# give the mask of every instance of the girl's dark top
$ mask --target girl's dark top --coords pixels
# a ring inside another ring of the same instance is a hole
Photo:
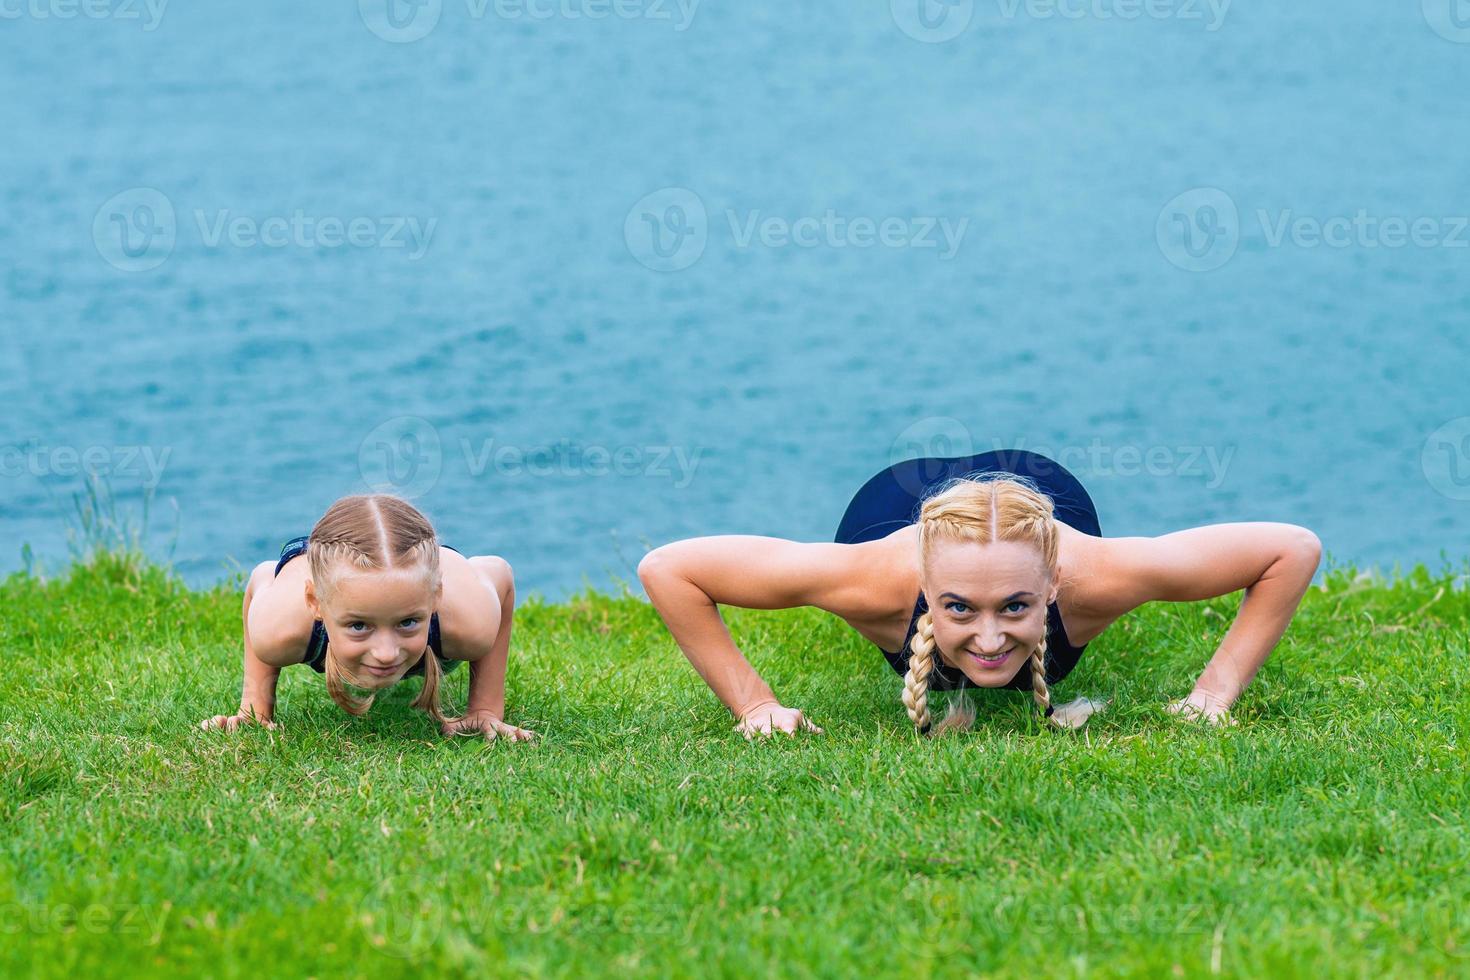
[[[315,620],[303,663],[319,673],[324,673],[325,669],[328,638],[323,622]],[[438,659],[442,670],[447,672],[454,669],[461,661],[444,658],[437,612],[430,615],[428,646]],[[274,574],[278,576],[282,568],[291,560],[305,553],[308,536],[300,536],[290,540],[283,546]],[[404,676],[421,676],[424,671],[424,664],[421,658]],[[447,545],[452,550],[458,550]]]
[[[1086,534],[1101,536],[1096,509],[1081,483],[1059,464],[1042,455],[1022,450],[1009,450],[952,458],[922,458],[903,461],[877,474],[859,490],[847,508],[836,535],[836,542],[853,544],[879,539],[916,521],[923,500],[952,479],[999,471],[1029,478],[1041,492],[1052,498],[1057,519]],[[1047,648],[1045,672],[1049,686],[1065,678],[1077,664],[1086,645],[1074,646],[1068,638],[1056,602],[1048,605]],[[919,619],[927,609],[926,598],[919,594],[902,648],[896,652],[879,649],[892,668],[901,676],[907,673],[912,641]],[[971,685],[967,677],[936,658],[929,685],[935,690],[952,690]],[[1005,688],[1030,691],[1032,686],[1030,672],[1024,666]]]

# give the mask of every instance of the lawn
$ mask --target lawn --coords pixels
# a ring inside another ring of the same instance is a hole
[[[282,678],[279,732],[201,733],[197,721],[236,704],[239,679],[239,582],[192,592],[159,567],[107,553],[50,580],[18,573],[0,588],[0,976],[81,976],[175,971],[216,976],[574,975],[610,971],[647,975],[1327,976],[1470,975],[1470,835],[1466,835],[1470,596],[1455,570],[1376,579],[1338,568],[1311,590],[1286,638],[1238,705],[1239,726],[1219,730],[1167,716],[1162,704],[1186,692],[1230,622],[1239,598],[1139,609],[1095,641],[1056,697],[1109,696],[1115,703],[1079,734],[1040,727],[1029,695],[986,691],[973,733],[932,743],[914,736],[883,658],[837,620],[813,610],[729,613],[736,639],[786,702],[805,709],[827,734],[746,744],[640,598],[587,593],[559,605],[527,600],[518,608],[509,687],[510,718],[542,734],[535,746],[444,739],[409,703],[414,681],[356,720],[331,703],[317,674],[298,667]],[[466,675],[452,675],[451,704],[463,705]]]

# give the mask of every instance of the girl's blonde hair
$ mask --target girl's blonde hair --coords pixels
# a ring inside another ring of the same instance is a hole
[[[986,544],[997,541],[1015,541],[1031,544],[1038,550],[1053,581],[1058,571],[1059,538],[1052,500],[1023,478],[1008,475],[964,478],[952,482],[923,502],[918,520],[920,569],[926,568],[936,542],[949,541]],[[905,676],[902,699],[912,721],[920,733],[928,733],[932,724],[927,699],[935,654],[932,612],[926,610],[919,620],[910,647],[909,668]],[[1052,707],[1045,672],[1046,635],[1029,657],[1033,697],[1044,714]],[[970,728],[975,714],[965,698],[955,697],[946,716],[934,730],[933,735]]]
[[[334,503],[314,526],[308,539],[306,552],[312,580],[319,596],[330,595],[336,573],[343,562],[358,570],[393,570],[422,567],[427,575],[431,592],[438,592],[441,580],[438,539],[432,524],[418,509],[402,499],[384,493],[347,496]],[[374,695],[360,697],[348,691],[342,669],[328,643],[324,677],[329,694],[342,709],[355,716],[363,715],[372,706]],[[427,648],[423,656],[424,684],[412,705],[442,723],[448,720],[439,704],[442,669],[434,652]]]

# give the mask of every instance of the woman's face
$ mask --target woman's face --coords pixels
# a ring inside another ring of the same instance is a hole
[[[1048,604],[1057,600],[1052,578],[1039,551],[1027,544],[1007,541],[989,543],[936,541],[924,572],[924,592],[933,620],[933,636],[942,662],[960,670],[975,686],[1000,687],[1013,680],[1046,634]]]
[[[429,622],[438,596],[431,590],[428,573],[421,569],[374,571],[337,569],[327,596],[322,596],[307,582],[307,601],[314,614],[324,622],[332,655],[341,667],[349,683],[364,689],[379,690],[398,682],[427,651]]]

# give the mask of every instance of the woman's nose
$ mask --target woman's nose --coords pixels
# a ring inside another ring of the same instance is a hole
[[[1004,632],[993,626],[982,625],[977,631],[974,637],[974,641],[977,651],[983,655],[989,656],[997,654],[1005,648],[1007,641]]]

